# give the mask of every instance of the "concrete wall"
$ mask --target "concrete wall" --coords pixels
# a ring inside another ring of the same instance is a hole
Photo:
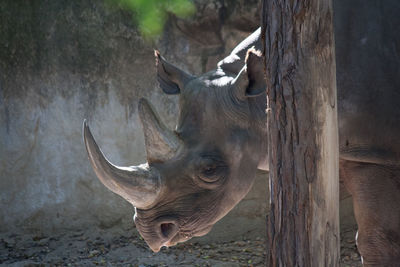
[[[146,43],[140,36],[130,13],[105,6],[102,1],[94,0],[67,1],[41,0],[27,1],[19,0],[2,0],[0,6],[0,231],[57,231],[65,229],[82,229],[95,226],[104,228],[117,227],[128,229],[134,227],[132,220],[133,209],[129,203],[106,189],[96,178],[88,161],[82,140],[81,130],[83,118],[88,118],[94,135],[108,158],[116,164],[129,165],[145,162],[144,141],[137,114],[137,102],[140,97],[147,97],[152,101],[164,121],[172,128],[176,122],[178,97],[163,94],[156,83],[153,49],[157,48],[172,62],[191,73],[198,74],[212,69],[220,59],[227,55],[237,43],[259,26],[259,18],[254,15],[259,13],[261,1],[255,0],[225,1],[197,0],[198,13],[192,19],[182,20],[171,17],[161,38],[156,43]],[[249,195],[212,230],[203,240],[230,239],[255,236],[265,233],[265,216],[267,212],[268,186],[266,173],[259,173],[255,185]],[[348,195],[342,194],[341,212],[342,226],[354,224],[351,201]]]
[[[153,49],[157,48],[172,62],[192,73],[197,74],[212,69],[219,60],[229,53],[237,43],[258,27],[258,19],[259,1],[195,1],[199,11],[194,18],[185,21],[171,17],[162,37],[153,44],[146,43],[140,36],[130,13],[107,6],[97,0],[63,1],[44,0],[26,1],[5,0],[0,3],[0,231],[53,231],[92,227],[132,227],[133,208],[123,199],[107,190],[96,178],[88,161],[81,134],[82,122],[85,117],[89,120],[93,133],[107,156],[113,162],[122,166],[145,162],[144,141],[137,114],[137,102],[140,97],[146,97],[151,100],[162,117],[170,127],[175,126],[178,96],[163,95],[156,82]],[[234,238],[243,234],[252,235],[264,230],[264,216],[266,212],[267,184],[266,174],[260,174],[252,191],[243,202],[214,228],[214,238]]]

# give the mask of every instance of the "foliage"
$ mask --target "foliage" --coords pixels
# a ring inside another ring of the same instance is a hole
[[[129,10],[133,12],[133,17],[136,21],[142,34],[146,38],[154,38],[161,34],[165,23],[169,13],[176,15],[177,17],[184,18],[188,17],[195,13],[195,7],[193,3],[189,0],[109,0],[116,4],[120,7],[124,9]]]

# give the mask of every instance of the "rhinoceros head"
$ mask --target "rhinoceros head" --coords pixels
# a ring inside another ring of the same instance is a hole
[[[259,162],[266,152],[265,133],[266,127],[265,84],[261,57],[254,51],[249,51],[246,62],[239,73],[231,73],[221,68],[197,77],[191,75],[170,64],[157,52],[155,53],[157,65],[157,77],[163,91],[168,94],[179,94],[180,111],[178,124],[175,131],[170,130],[162,123],[149,102],[143,98],[139,102],[139,114],[143,126],[148,163],[132,167],[119,167],[109,163],[98,147],[86,123],[84,123],[84,139],[91,163],[98,177],[104,185],[130,202],[136,207],[134,220],[141,235],[153,251],[158,251],[163,246],[170,246],[187,240],[194,236],[200,236],[209,232],[214,224],[232,209],[247,193],[251,187]]]

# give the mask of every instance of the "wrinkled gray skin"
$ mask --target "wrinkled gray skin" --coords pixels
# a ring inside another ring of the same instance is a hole
[[[267,161],[265,87],[263,72],[263,62],[256,52],[247,51],[253,46],[259,50],[261,46],[259,29],[232,51],[231,55],[220,62],[217,69],[198,77],[193,77],[170,64],[156,52],[158,80],[163,91],[168,94],[180,94],[180,118],[175,132],[166,130],[145,99],[139,102],[139,111],[144,129],[148,162],[146,175],[141,174],[144,180],[137,181],[137,172],[114,176],[112,169],[99,151],[86,124],[85,129],[85,141],[93,167],[102,182],[113,191],[124,197],[136,207],[135,222],[140,233],[153,251],[157,251],[163,246],[170,246],[196,236],[203,235],[244,197],[251,187],[257,168],[268,169]],[[355,213],[359,229],[357,242],[365,265],[373,264],[393,266],[400,260],[400,107],[398,59],[393,60],[390,55],[382,56],[371,55],[368,59],[361,57],[365,65],[345,62],[350,55],[345,55],[347,48],[339,41],[337,50],[340,157],[340,179],[353,196]],[[360,71],[372,64],[380,67],[386,61],[392,65],[385,72],[372,68],[367,69],[370,73],[359,77],[371,77],[371,81],[349,79],[348,73]],[[137,194],[140,198],[134,198],[131,194]],[[245,64],[246,52],[248,56]]]

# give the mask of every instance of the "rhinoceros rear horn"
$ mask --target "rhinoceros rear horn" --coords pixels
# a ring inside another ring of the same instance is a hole
[[[159,51],[155,50],[155,54],[157,70],[157,78],[161,88],[165,94],[179,94],[184,87],[187,82],[194,78],[193,76],[181,70],[172,64],[168,62],[161,56]]]
[[[143,127],[147,155],[147,159],[149,163],[158,162],[163,162],[170,159],[175,155],[177,151],[181,146],[181,141],[177,135],[172,131],[167,128],[161,121],[155,112],[151,105],[146,99],[143,98],[139,100],[139,114]]]
[[[234,95],[236,95],[239,99],[243,99],[247,97],[255,97],[260,95],[266,91],[266,82],[264,76],[264,69],[263,58],[260,51],[258,51],[252,48],[247,51],[245,62],[245,67],[242,69],[233,82],[235,86],[233,90],[235,90]]]
[[[110,190],[124,198],[136,207],[143,209],[150,207],[155,201],[161,190],[161,179],[159,174],[156,169],[152,168],[147,164],[143,164],[138,166],[124,167],[119,167],[109,162],[103,154],[93,137],[93,136],[85,119],[83,126],[84,141],[90,162],[96,174],[101,182]]]

